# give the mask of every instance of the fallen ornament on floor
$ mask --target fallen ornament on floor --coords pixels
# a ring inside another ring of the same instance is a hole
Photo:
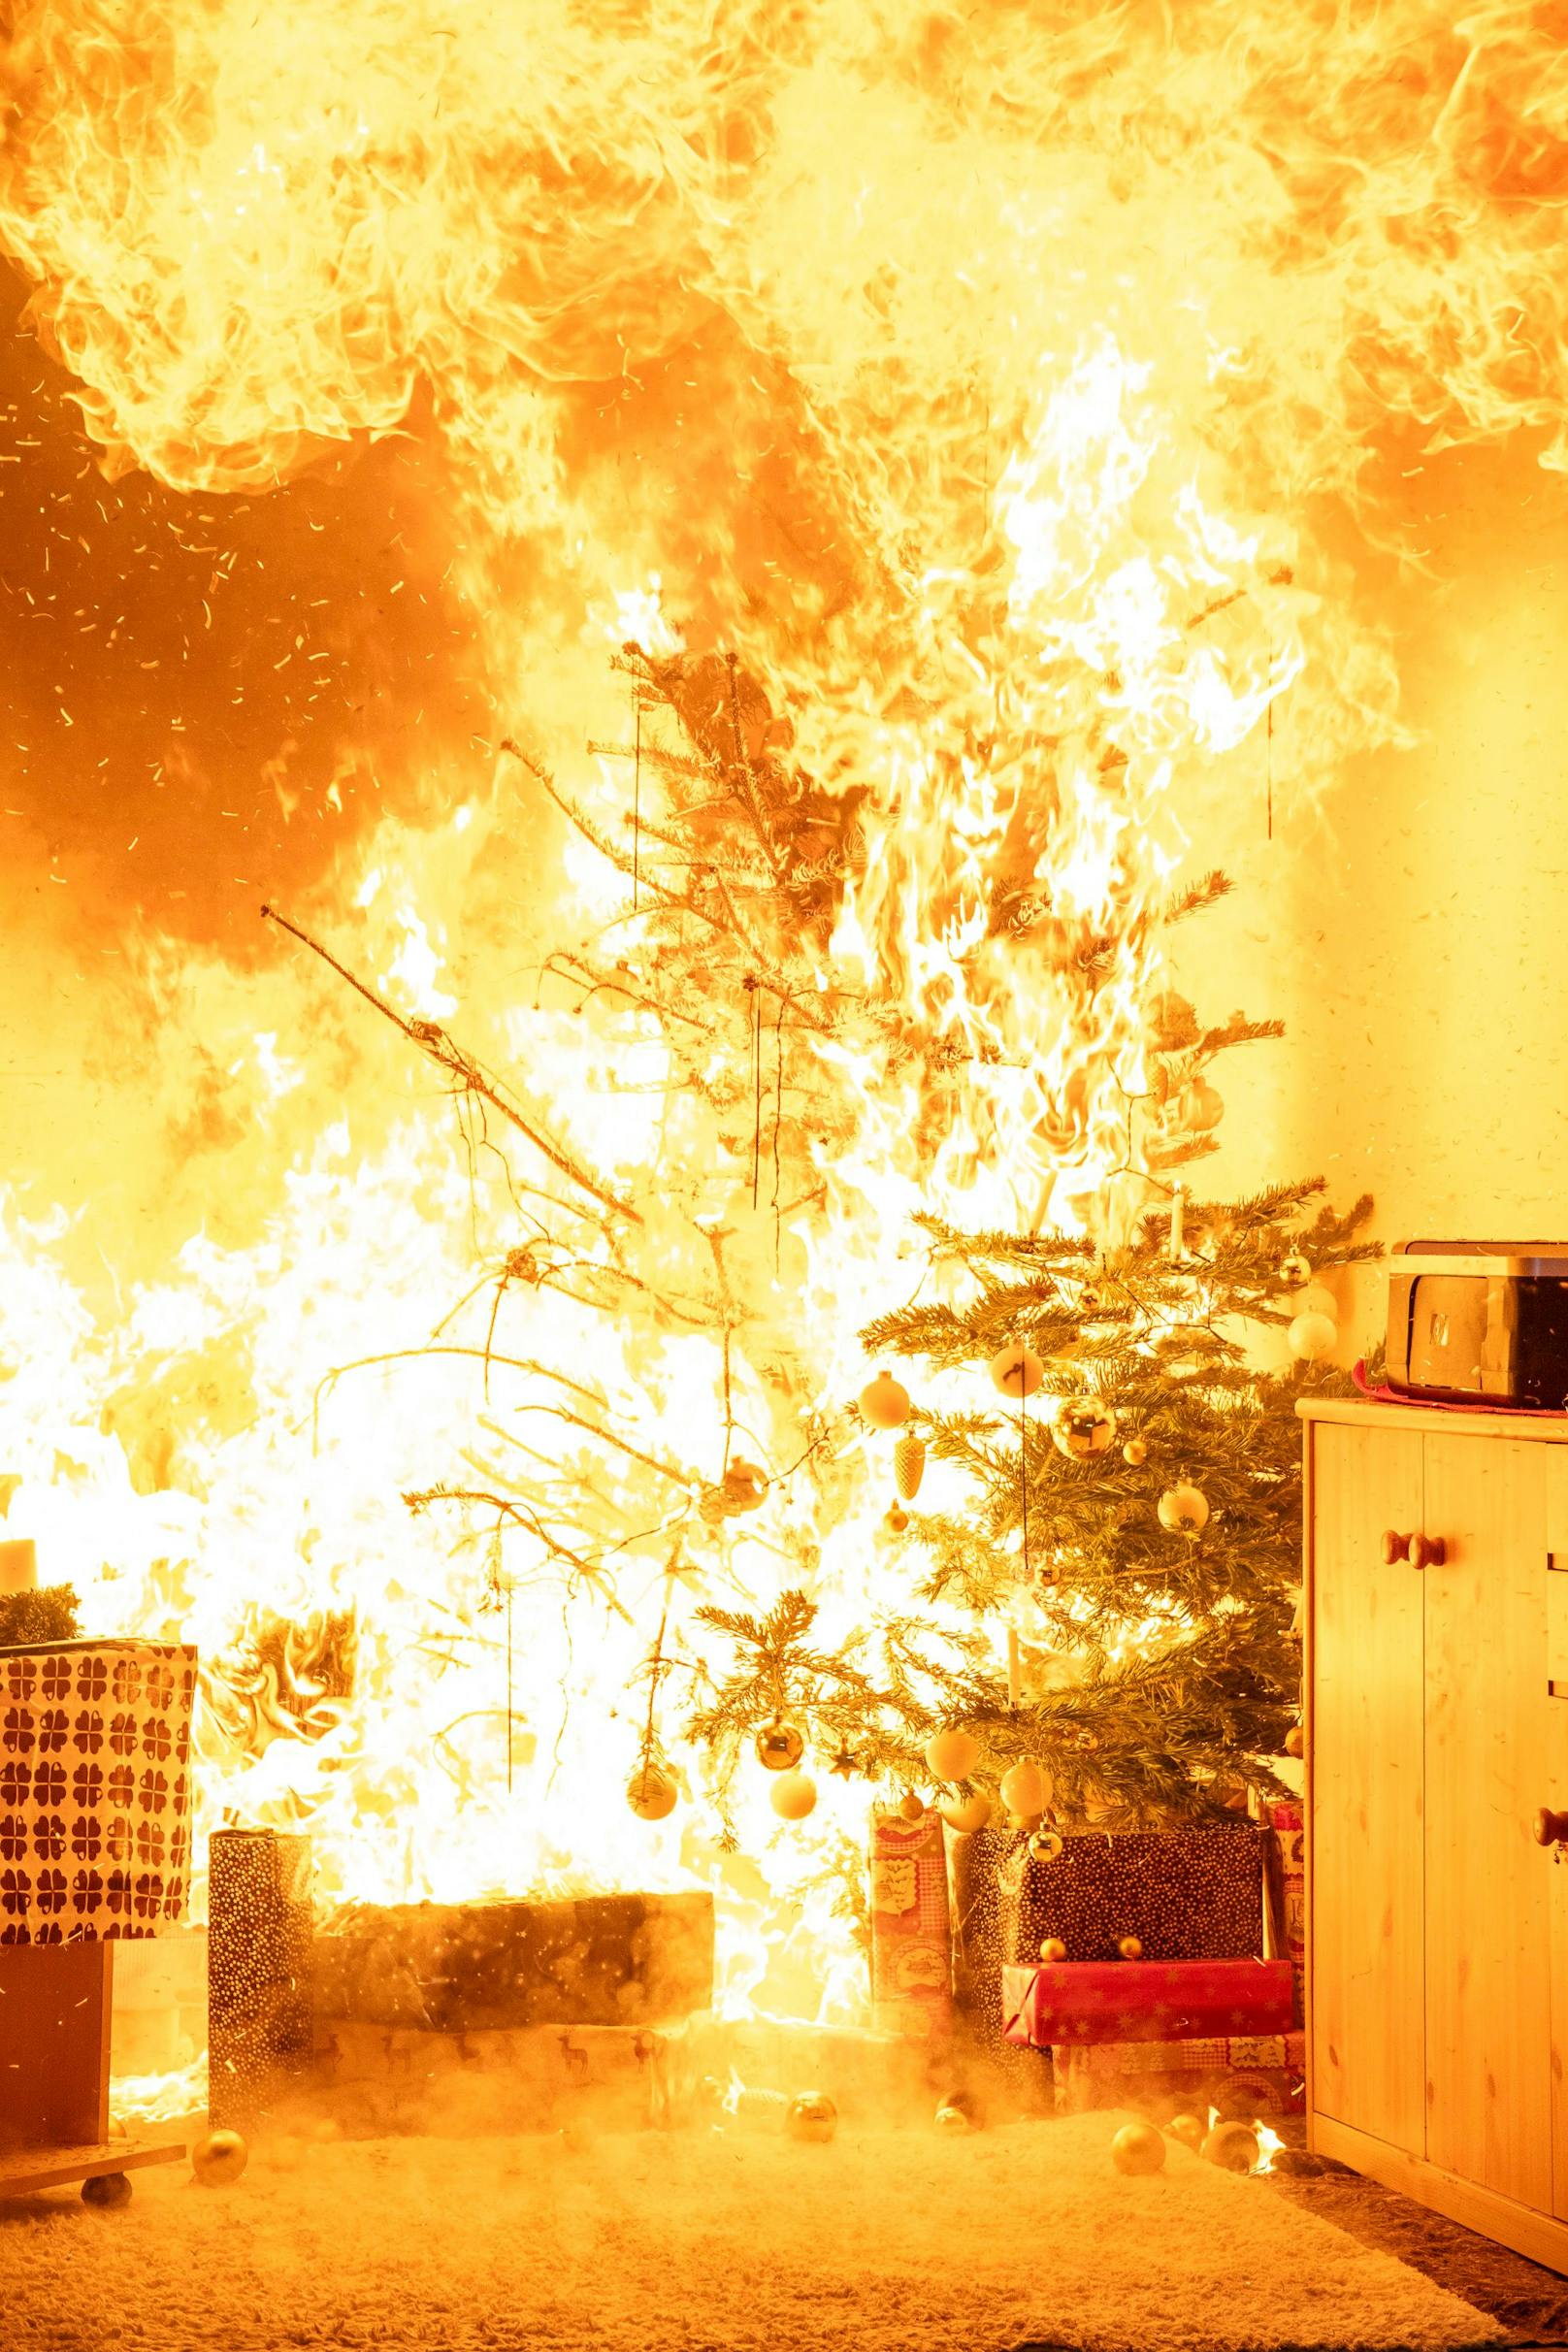
[[[1167,2159],[1164,2135],[1151,2123],[1140,2121],[1122,2126],[1113,2137],[1110,2150],[1112,2163],[1118,2172],[1130,2176],[1149,2176],[1162,2170]]]
[[[195,2179],[203,2186],[215,2188],[233,2186],[245,2171],[248,2161],[248,2148],[243,2136],[232,2130],[219,2130],[209,2133],[191,2148],[191,2162]]]
[[[1221,2121],[1209,2132],[1203,2141],[1201,2152],[1205,2160],[1225,2170],[1240,2173],[1251,2173],[1258,2168],[1261,2152],[1256,2131],[1250,2125],[1237,2121]]]
[[[123,2172],[92,2174],[82,2182],[80,2193],[81,2201],[90,2207],[101,2210],[117,2210],[130,2203],[133,2193],[132,2183]]]
[[[837,2125],[837,2109],[833,2100],[822,2093],[813,2092],[799,2095],[791,2101],[785,2114],[785,2131],[791,2139],[803,2143],[824,2144],[833,2140]]]

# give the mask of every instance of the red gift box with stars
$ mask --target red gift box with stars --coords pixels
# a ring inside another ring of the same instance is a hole
[[[1290,1959],[1240,1958],[1187,1961],[1047,1962],[1032,1968],[1012,1965],[1002,1970],[1004,2034],[1009,2041],[1028,2046],[1050,2047],[1124,2042],[1173,2042],[1210,2038],[1273,2036],[1288,2033],[1292,2023],[1292,1982]]]
[[[191,1648],[129,1640],[73,1642],[0,1650],[0,1945],[152,1937],[178,1921],[184,1908],[190,1862],[190,1736],[197,1660]]]

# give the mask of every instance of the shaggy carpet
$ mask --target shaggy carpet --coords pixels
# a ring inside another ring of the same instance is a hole
[[[139,2173],[133,2203],[117,2212],[90,2212],[66,2192],[0,2206],[0,2331],[8,2352],[196,2352],[377,2345],[428,2352],[988,2352],[1027,2340],[1097,2352],[1268,2352],[1334,2346],[1352,2352],[1448,2352],[1505,2340],[1496,2323],[1387,2254],[1172,2145],[1161,2175],[1125,2179],[1107,2159],[1117,2116],[1099,2114],[950,2140],[921,2133],[846,2135],[823,2148],[735,2131],[608,2138],[572,2147],[558,2139],[337,2143],[260,2150],[234,2188],[201,2189],[181,2168]]]

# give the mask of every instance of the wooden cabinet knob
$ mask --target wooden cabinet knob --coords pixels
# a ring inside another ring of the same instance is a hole
[[[1535,1813],[1532,1823],[1532,1834],[1536,1843],[1544,1847],[1568,1844],[1568,1811],[1542,1808]]]
[[[1381,1554],[1384,1564],[1390,1566],[1407,1558],[1412,1538],[1408,1535],[1402,1535],[1392,1530],[1388,1530],[1382,1536]]]
[[[1429,1538],[1420,1532],[1409,1538],[1408,1557],[1411,1565],[1419,1570],[1444,1564],[1446,1560],[1446,1544],[1442,1538]]]

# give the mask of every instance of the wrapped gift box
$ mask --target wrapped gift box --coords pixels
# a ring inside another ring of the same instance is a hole
[[[941,1818],[931,1811],[911,1824],[897,1811],[873,1808],[870,1861],[872,1954],[871,1965],[873,2023],[879,2032],[931,2039],[948,2035],[952,2025],[952,1956],[947,1867]]]
[[[1061,1939],[1071,1962],[1115,1962],[1122,1938],[1137,1937],[1148,1960],[1247,1959],[1263,1952],[1263,1855],[1269,1833],[1263,1825],[1242,1820],[1231,1824],[1155,1832],[1072,1832],[1056,1860],[1037,1859],[1023,1841],[999,1863],[1006,1963],[1033,1963],[1045,1937]]]
[[[1058,2053],[1055,2075],[1058,2111],[1075,2113],[1107,2107],[1148,2108],[1164,2115],[1179,2106],[1251,2121],[1305,2110],[1305,2036],[1294,2031],[1272,2037],[1226,2037],[1169,2042],[1102,2043],[1065,2048]]]
[[[1290,1961],[1252,1959],[1184,1962],[1062,1962],[1002,1970],[1004,2030],[1009,2040],[1035,2047],[1112,2042],[1187,2041],[1208,2037],[1265,2036],[1286,2033],[1292,2025],[1292,1986]]]
[[[128,1640],[68,1642],[0,1650],[0,1944],[42,1944],[153,1936],[181,1917],[190,1874],[190,1724],[196,1679],[196,1651],[190,1648]]]
[[[1278,1800],[1268,1806],[1266,1819],[1270,1833],[1269,1869],[1279,1925],[1277,1946],[1291,1962],[1295,1992],[1295,2023],[1301,2023],[1304,2012],[1306,1939],[1305,1912],[1304,1807],[1299,1799]]]

